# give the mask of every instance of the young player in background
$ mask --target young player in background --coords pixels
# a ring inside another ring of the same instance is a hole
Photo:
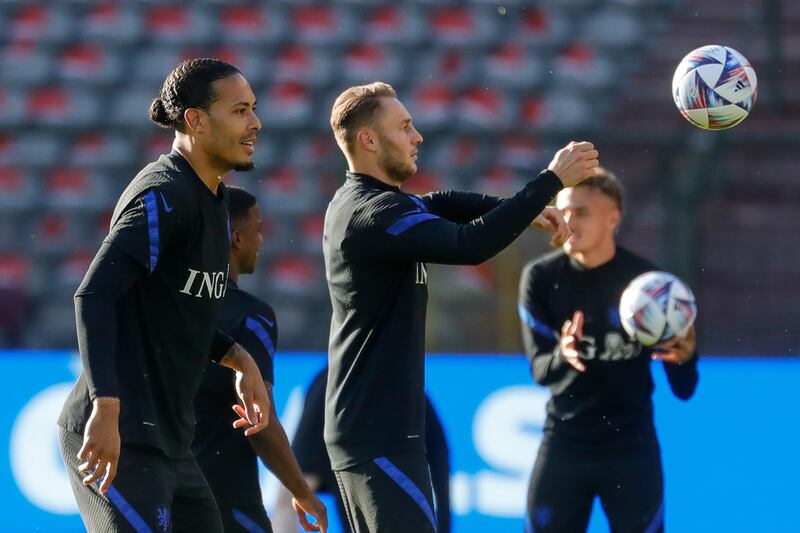
[[[323,435],[325,406],[325,394],[328,368],[324,367],[313,379],[306,393],[302,413],[295,433],[292,439],[292,448],[295,456],[311,489],[315,491],[330,494],[335,500],[343,532],[347,533],[351,531],[346,518],[346,513],[326,449]],[[450,471],[449,450],[443,426],[430,400],[426,394],[425,433],[425,443],[433,491],[437,524],[437,533],[449,533],[451,529],[450,488]],[[293,533],[296,529],[291,494],[279,488],[276,508],[272,515],[275,533]]]
[[[150,110],[150,120],[176,131],[172,151],[145,167],[130,183],[116,205],[109,231],[75,296],[78,340],[83,369],[59,416],[60,448],[83,521],[89,531],[223,531],[217,504],[190,450],[194,426],[193,400],[209,358],[235,371],[237,398],[248,436],[259,432],[267,426],[269,400],[259,369],[249,354],[215,326],[215,315],[224,293],[228,270],[229,240],[226,190],[220,181],[228,171],[252,169],[253,142],[261,125],[255,113],[255,98],[247,81],[234,66],[214,59],[193,59],[180,64],[166,79]]]
[[[663,485],[660,452],[653,421],[651,359],[662,361],[673,393],[684,401],[693,395],[698,379],[694,327],[685,338],[675,338],[650,350],[629,339],[621,327],[618,310],[621,293],[635,276],[656,269],[653,264],[616,245],[615,236],[622,217],[624,191],[613,174],[601,169],[600,174],[559,193],[556,204],[562,211],[571,234],[562,250],[527,264],[520,281],[519,308],[525,347],[536,383],[550,388],[552,396],[548,404],[544,434],[530,482],[528,497],[528,531],[568,533],[585,531],[595,496],[599,497],[613,532],[663,532]]]
[[[239,274],[252,274],[255,270],[262,239],[261,231],[262,223],[260,211],[254,196],[241,188],[229,187],[229,218],[231,225],[230,269],[227,288],[217,319],[217,327],[244,347],[253,357],[260,369],[270,400],[270,424],[261,432],[246,437],[237,427],[244,426],[242,407],[234,404],[235,416],[229,408],[236,398],[233,373],[228,369],[212,364],[208,365],[195,400],[196,422],[192,451],[215,496],[226,533],[241,532],[272,532],[272,527],[263,504],[258,475],[258,457],[293,495],[292,506],[304,530],[327,530],[326,508],[309,488],[294,457],[282,425],[275,411],[272,393],[274,381],[273,359],[278,340],[278,324],[272,307],[237,286]],[[306,512],[315,518],[315,525],[307,521]]]
[[[478,264],[494,256],[516,239],[543,212],[558,221],[546,206],[562,187],[574,185],[591,175],[598,165],[597,152],[590,143],[572,143],[557,152],[551,164],[513,197],[503,200],[473,193],[439,192],[419,197],[401,192],[402,184],[416,173],[417,150],[423,139],[391,86],[380,82],[346,89],[337,99],[332,109],[331,124],[335,137],[349,164],[346,180],[327,208],[323,238],[326,274],[333,309],[329,348],[329,363],[324,434],[327,448],[352,529],[357,533],[374,532],[423,533],[437,530],[425,442],[424,346],[427,293],[426,262],[453,264]]]

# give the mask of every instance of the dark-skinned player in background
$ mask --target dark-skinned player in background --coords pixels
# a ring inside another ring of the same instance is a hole
[[[590,142],[572,143],[558,151],[547,169],[536,176],[511,198],[500,199],[478,194],[449,191],[417,196],[404,193],[401,185],[416,173],[417,152],[423,139],[391,85],[379,82],[346,89],[335,101],[331,115],[331,127],[349,166],[345,181],[327,207],[323,239],[326,273],[333,310],[329,346],[329,371],[326,395],[325,442],[353,532],[420,533],[436,531],[436,520],[425,443],[424,347],[427,292],[426,262],[449,264],[478,264],[498,254],[538,218],[555,229],[562,220],[547,205],[563,186],[572,186],[595,173],[599,155]]]
[[[697,360],[694,327],[682,338],[672,338],[650,350],[629,337],[621,327],[618,309],[621,294],[634,276],[657,269],[653,264],[617,245],[615,236],[623,215],[623,189],[614,175],[600,168],[599,174],[559,193],[555,204],[563,213],[571,234],[561,250],[527,264],[520,280],[519,305],[524,344],[535,382],[551,389],[544,432],[529,485],[528,500],[528,532],[578,533],[586,530],[595,496],[599,497],[613,533],[653,533],[663,531],[663,476],[660,453],[653,420],[651,360],[661,360],[673,394],[684,400],[692,397],[698,381]]]
[[[167,77],[149,112],[152,121],[176,132],[171,152],[145,167],[130,183],[116,204],[109,231],[74,297],[82,371],[59,416],[60,448],[84,524],[89,531],[184,531],[223,532],[220,515],[212,493],[190,451],[194,425],[193,399],[209,359],[235,371],[236,396],[247,436],[258,433],[267,426],[270,402],[258,365],[242,347],[216,328],[215,316],[225,293],[230,249],[226,190],[221,180],[228,171],[252,169],[253,144],[261,125],[255,113],[256,100],[247,81],[234,66],[215,59],[191,59],[176,67]]]
[[[239,275],[254,273],[262,241],[262,222],[260,209],[254,196],[241,188],[228,187],[231,239],[228,284],[217,320],[217,327],[247,349],[259,366],[271,403],[268,428],[247,437],[238,428],[246,424],[242,406],[236,403],[234,375],[229,369],[210,363],[206,370],[195,401],[196,423],[192,451],[213,492],[221,513],[226,533],[271,533],[272,526],[264,507],[258,476],[258,458],[262,460],[293,496],[292,505],[305,531],[327,531],[327,510],[308,486],[294,456],[282,425],[275,411],[273,396],[274,374],[273,359],[278,343],[278,324],[272,307],[238,287]],[[315,518],[315,525],[308,522],[306,512]],[[232,402],[235,415],[229,410]]]

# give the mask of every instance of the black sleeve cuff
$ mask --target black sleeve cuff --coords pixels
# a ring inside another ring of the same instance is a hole
[[[228,352],[235,343],[234,339],[229,336],[225,333],[218,329],[217,329],[212,340],[210,355],[211,361],[218,365],[222,359]]]

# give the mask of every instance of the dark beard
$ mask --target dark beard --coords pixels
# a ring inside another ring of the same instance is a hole
[[[402,183],[404,182],[414,175],[415,171],[411,165],[399,163],[397,157],[392,157],[395,155],[393,149],[392,151],[383,155],[378,161],[379,166],[381,167],[389,178],[398,183]],[[385,146],[390,144],[385,140],[381,140]]]
[[[244,172],[252,170],[255,168],[255,163],[252,161],[245,163],[236,163],[233,168],[234,171],[239,172]]]

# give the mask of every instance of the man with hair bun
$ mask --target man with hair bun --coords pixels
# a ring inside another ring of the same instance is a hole
[[[226,289],[230,243],[226,188],[221,182],[227,171],[252,169],[255,137],[261,125],[255,113],[256,100],[248,83],[236,67],[215,59],[188,59],[170,73],[150,108],[150,120],[176,131],[171,152],[148,165],[134,177],[116,204],[109,230],[75,295],[76,326],[83,369],[59,416],[60,448],[84,524],[89,531],[184,531],[223,532],[218,507],[190,449],[194,427],[193,401],[208,359],[234,370],[241,419],[237,423],[250,436],[267,427],[270,402],[259,368],[249,353],[214,326],[217,311]]]

